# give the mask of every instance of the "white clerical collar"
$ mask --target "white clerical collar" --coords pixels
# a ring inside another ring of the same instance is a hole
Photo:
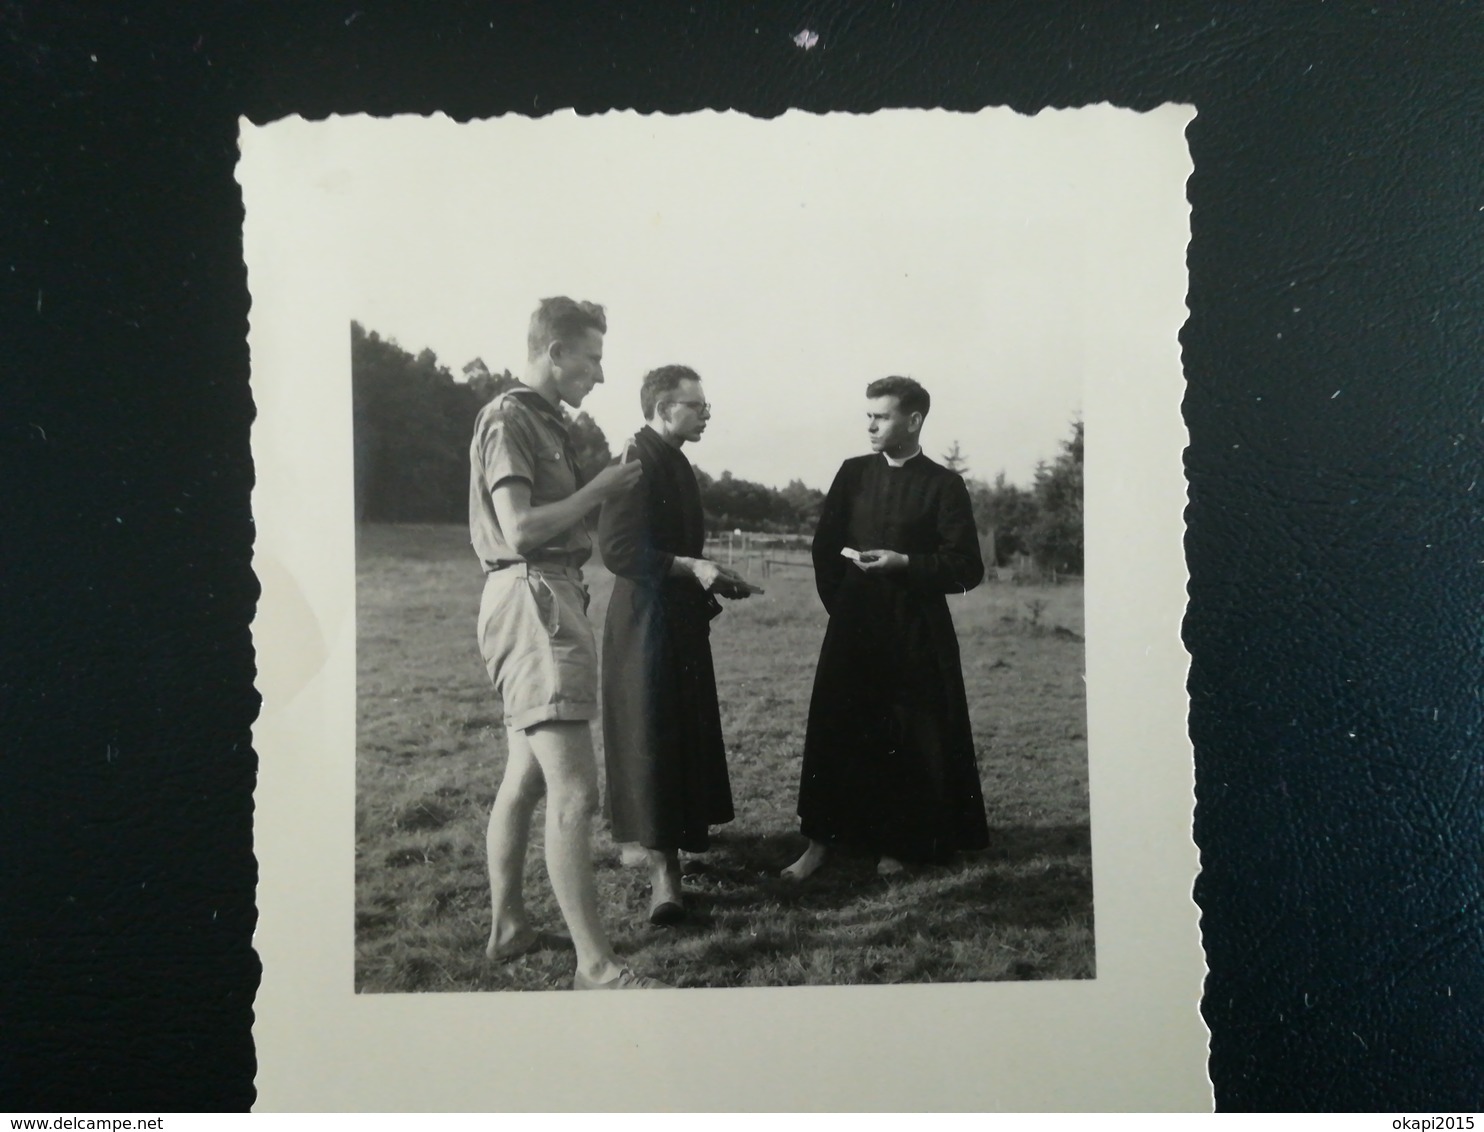
[[[899,460],[892,457],[883,450],[882,454],[889,466],[893,468],[900,468],[913,459],[920,455],[922,451],[920,447],[910,455]]]

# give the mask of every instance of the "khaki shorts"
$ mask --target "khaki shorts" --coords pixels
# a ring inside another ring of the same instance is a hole
[[[519,563],[487,574],[478,620],[479,647],[493,686],[503,700],[505,726],[519,731],[550,721],[591,721],[597,717],[597,653],[592,628],[586,616],[588,594],[577,568]]]

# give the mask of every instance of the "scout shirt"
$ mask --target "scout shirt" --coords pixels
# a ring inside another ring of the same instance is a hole
[[[534,507],[552,503],[568,497],[584,484],[566,419],[535,390],[518,384],[492,400],[477,415],[470,451],[470,525],[472,546],[488,573],[525,560],[579,568],[590,557],[592,544],[585,522],[578,522],[526,556],[518,554],[503,535],[493,504],[493,490],[508,479],[522,479],[531,485],[530,503]]]

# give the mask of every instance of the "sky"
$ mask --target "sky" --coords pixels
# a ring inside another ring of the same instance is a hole
[[[584,404],[613,444],[639,426],[638,381],[652,367],[679,362],[697,369],[714,410],[710,429],[685,452],[699,468],[781,486],[796,478],[823,489],[843,458],[865,451],[865,385],[888,373],[914,376],[934,397],[922,444],[937,459],[957,442],[972,475],[1029,484],[1038,461],[1052,459],[1079,414],[1100,338],[1118,338],[1115,253],[1123,207],[1099,189],[1121,159],[1084,111],[1045,112],[1031,119],[1002,110],[971,114],[897,110],[865,116],[789,114],[769,121],[731,114],[510,117],[461,125],[444,118],[356,119],[354,128],[329,135],[343,148],[318,186],[335,199],[335,223],[354,229],[354,318],[414,353],[430,347],[455,375],[474,357],[520,375],[528,316],[539,298],[560,293],[606,305],[605,381]]]

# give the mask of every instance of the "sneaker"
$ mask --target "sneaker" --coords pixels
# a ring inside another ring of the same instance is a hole
[[[589,979],[579,972],[574,975],[573,990],[645,989],[673,989],[671,985],[654,978],[638,974],[625,965],[614,978],[600,983]]]

